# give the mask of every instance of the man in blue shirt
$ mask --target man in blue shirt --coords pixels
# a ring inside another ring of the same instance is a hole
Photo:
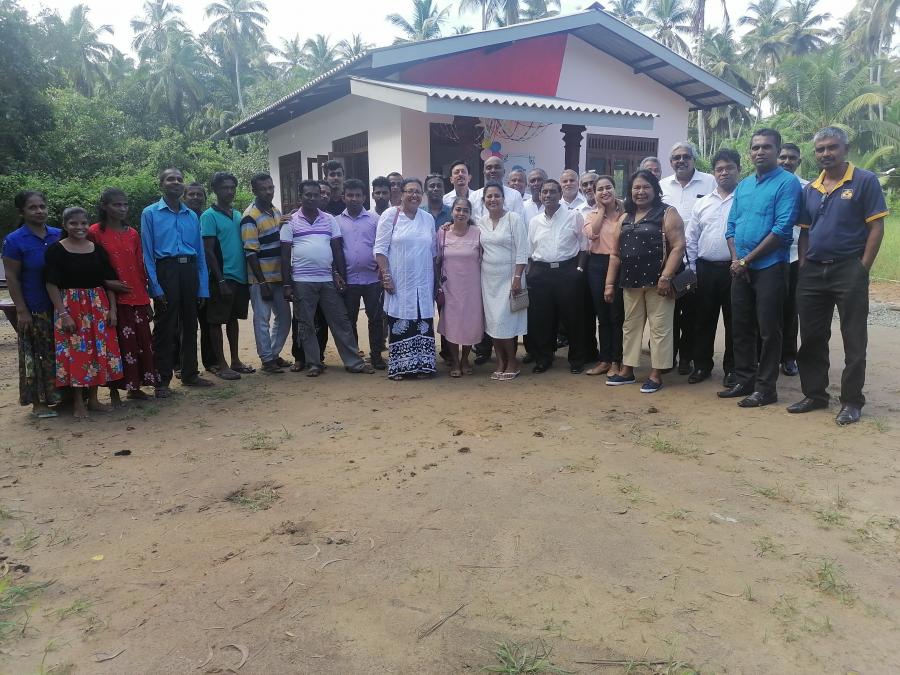
[[[847,161],[848,141],[846,133],[839,128],[827,127],[818,132],[813,139],[815,157],[822,171],[818,178],[804,188],[798,222],[801,229],[798,243],[799,273],[797,292],[801,340],[798,358],[799,371],[804,398],[786,409],[792,413],[803,413],[828,406],[829,344],[834,308],[838,308],[845,358],[840,394],[841,408],[835,420],[841,426],[858,422],[865,399],[863,392],[866,362],[869,271],[878,253],[884,233],[884,219],[888,212],[880,183],[874,174],[854,166]]]
[[[141,238],[150,294],[154,301],[154,323],[153,338],[159,378],[156,394],[160,399],[170,396],[169,384],[173,374],[173,346],[177,323],[180,318],[182,383],[188,386],[211,386],[211,382],[199,377],[197,362],[197,306],[208,296],[208,273],[197,215],[180,201],[184,190],[184,177],[178,168],[167,168],[160,173],[159,180],[162,197],[160,201],[145,208],[141,216]]]
[[[745,408],[765,406],[777,401],[776,385],[781,360],[783,303],[787,287],[787,267],[801,188],[795,177],[776,164],[782,141],[779,132],[773,129],[764,128],[755,132],[751,138],[749,157],[757,172],[740,182],[734,194],[725,234],[732,260],[731,267],[732,334],[737,385],[718,393],[721,398],[741,398],[739,406]],[[757,361],[757,336],[761,346]]]

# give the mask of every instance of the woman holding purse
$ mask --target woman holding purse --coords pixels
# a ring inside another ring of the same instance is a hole
[[[522,278],[528,258],[527,226],[518,215],[505,209],[503,188],[498,182],[488,182],[483,191],[483,200],[486,212],[479,222],[482,249],[481,280],[481,290],[484,307],[485,330],[493,339],[497,357],[498,366],[491,379],[504,381],[515,379],[521,371],[521,366],[516,356],[518,336],[527,334],[527,297]]]

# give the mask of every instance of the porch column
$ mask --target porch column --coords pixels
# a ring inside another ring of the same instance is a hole
[[[454,116],[453,123],[459,140],[460,152],[460,158],[468,164],[473,174],[473,178],[478,181],[480,174],[479,168],[480,154],[480,148],[476,147],[477,125],[479,118],[463,116]]]
[[[582,125],[578,125],[562,124],[561,128],[564,144],[564,168],[573,170],[580,173],[579,168],[580,151],[583,135],[587,128]]]

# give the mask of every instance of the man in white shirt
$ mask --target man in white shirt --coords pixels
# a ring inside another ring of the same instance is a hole
[[[585,361],[583,346],[584,326],[583,310],[584,272],[587,256],[587,239],[583,232],[583,218],[578,211],[565,208],[561,205],[562,189],[557,180],[547,179],[540,190],[545,212],[531,219],[528,228],[529,249],[531,253],[527,276],[530,300],[528,319],[529,348],[535,362],[533,373],[542,373],[551,368],[556,347],[557,327],[561,322],[569,338],[568,360],[572,374],[582,373]]]
[[[696,170],[695,164],[696,150],[688,140],[674,144],[670,153],[670,165],[675,173],[660,180],[664,202],[669,205],[675,207],[685,224],[690,218],[696,199],[711,193],[716,187],[716,182],[712,175]],[[695,301],[694,294],[687,294],[676,301],[674,324],[675,348],[675,358],[678,363],[678,373],[684,375],[691,373],[693,369],[691,361],[693,352]]]
[[[505,172],[503,161],[500,157],[492,156],[484,162],[484,183],[495,182],[503,186],[504,198],[504,206],[507,211],[515,213],[524,220],[524,207],[521,194],[515,189],[503,184],[503,177]],[[483,201],[483,195],[484,187],[471,193],[469,198],[472,205],[472,217],[476,225],[486,212]]]
[[[696,201],[685,229],[686,253],[689,265],[697,274],[695,335],[693,357],[694,369],[687,380],[690,385],[709,379],[713,366],[713,352],[720,310],[725,328],[725,351],[723,359],[724,387],[731,387],[736,384],[732,343],[730,251],[725,238],[728,217],[733,201],[733,196],[740,174],[740,155],[732,149],[722,149],[713,158],[713,169],[717,186],[712,192]]]
[[[526,200],[524,204],[525,224],[528,225],[533,217],[543,212],[543,204],[541,200],[540,194],[543,183],[548,177],[547,173],[541,168],[536,168],[529,172],[527,180],[530,197]]]
[[[461,160],[457,160],[450,164],[450,183],[454,188],[443,196],[443,202],[445,206],[451,207],[454,200],[458,197],[464,197],[472,201],[472,193],[469,188],[471,180],[471,174],[467,163]]]
[[[785,298],[783,313],[782,372],[788,376],[798,376],[799,370],[796,360],[797,356],[799,319],[796,303],[796,292],[799,275],[799,263],[798,242],[801,228],[797,225],[793,226],[793,241],[790,249],[789,284],[788,292]],[[786,170],[795,175],[802,161],[800,148],[794,143],[783,143],[778,158],[778,164]],[[810,182],[798,176],[797,177],[803,188]]]
[[[578,207],[583,217],[595,209],[596,204],[596,199],[595,190],[598,179],[598,174],[593,171],[589,171],[582,174],[579,179],[580,189],[580,193],[586,202]]]
[[[579,174],[575,171],[571,169],[567,169],[562,172],[559,182],[562,188],[562,192],[561,205],[566,208],[572,210],[580,209],[585,204],[585,199],[579,191]]]
[[[513,169],[507,177],[506,185],[518,191],[520,195],[524,200],[526,196],[527,180],[525,170],[518,168]]]

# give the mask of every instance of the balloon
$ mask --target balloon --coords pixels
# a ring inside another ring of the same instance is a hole
[[[491,153],[491,156],[501,158],[502,160],[502,153],[496,151]]]
[[[490,148],[492,151],[496,152],[500,151],[501,147],[502,147],[500,142],[498,141],[493,141],[495,142],[491,143]]]
[[[486,148],[482,150],[480,154],[480,158],[484,161],[485,161],[492,156],[492,154],[490,150]]]
[[[482,141],[481,146],[483,149],[487,149],[491,147],[492,141],[491,139],[487,138],[486,138]]]

